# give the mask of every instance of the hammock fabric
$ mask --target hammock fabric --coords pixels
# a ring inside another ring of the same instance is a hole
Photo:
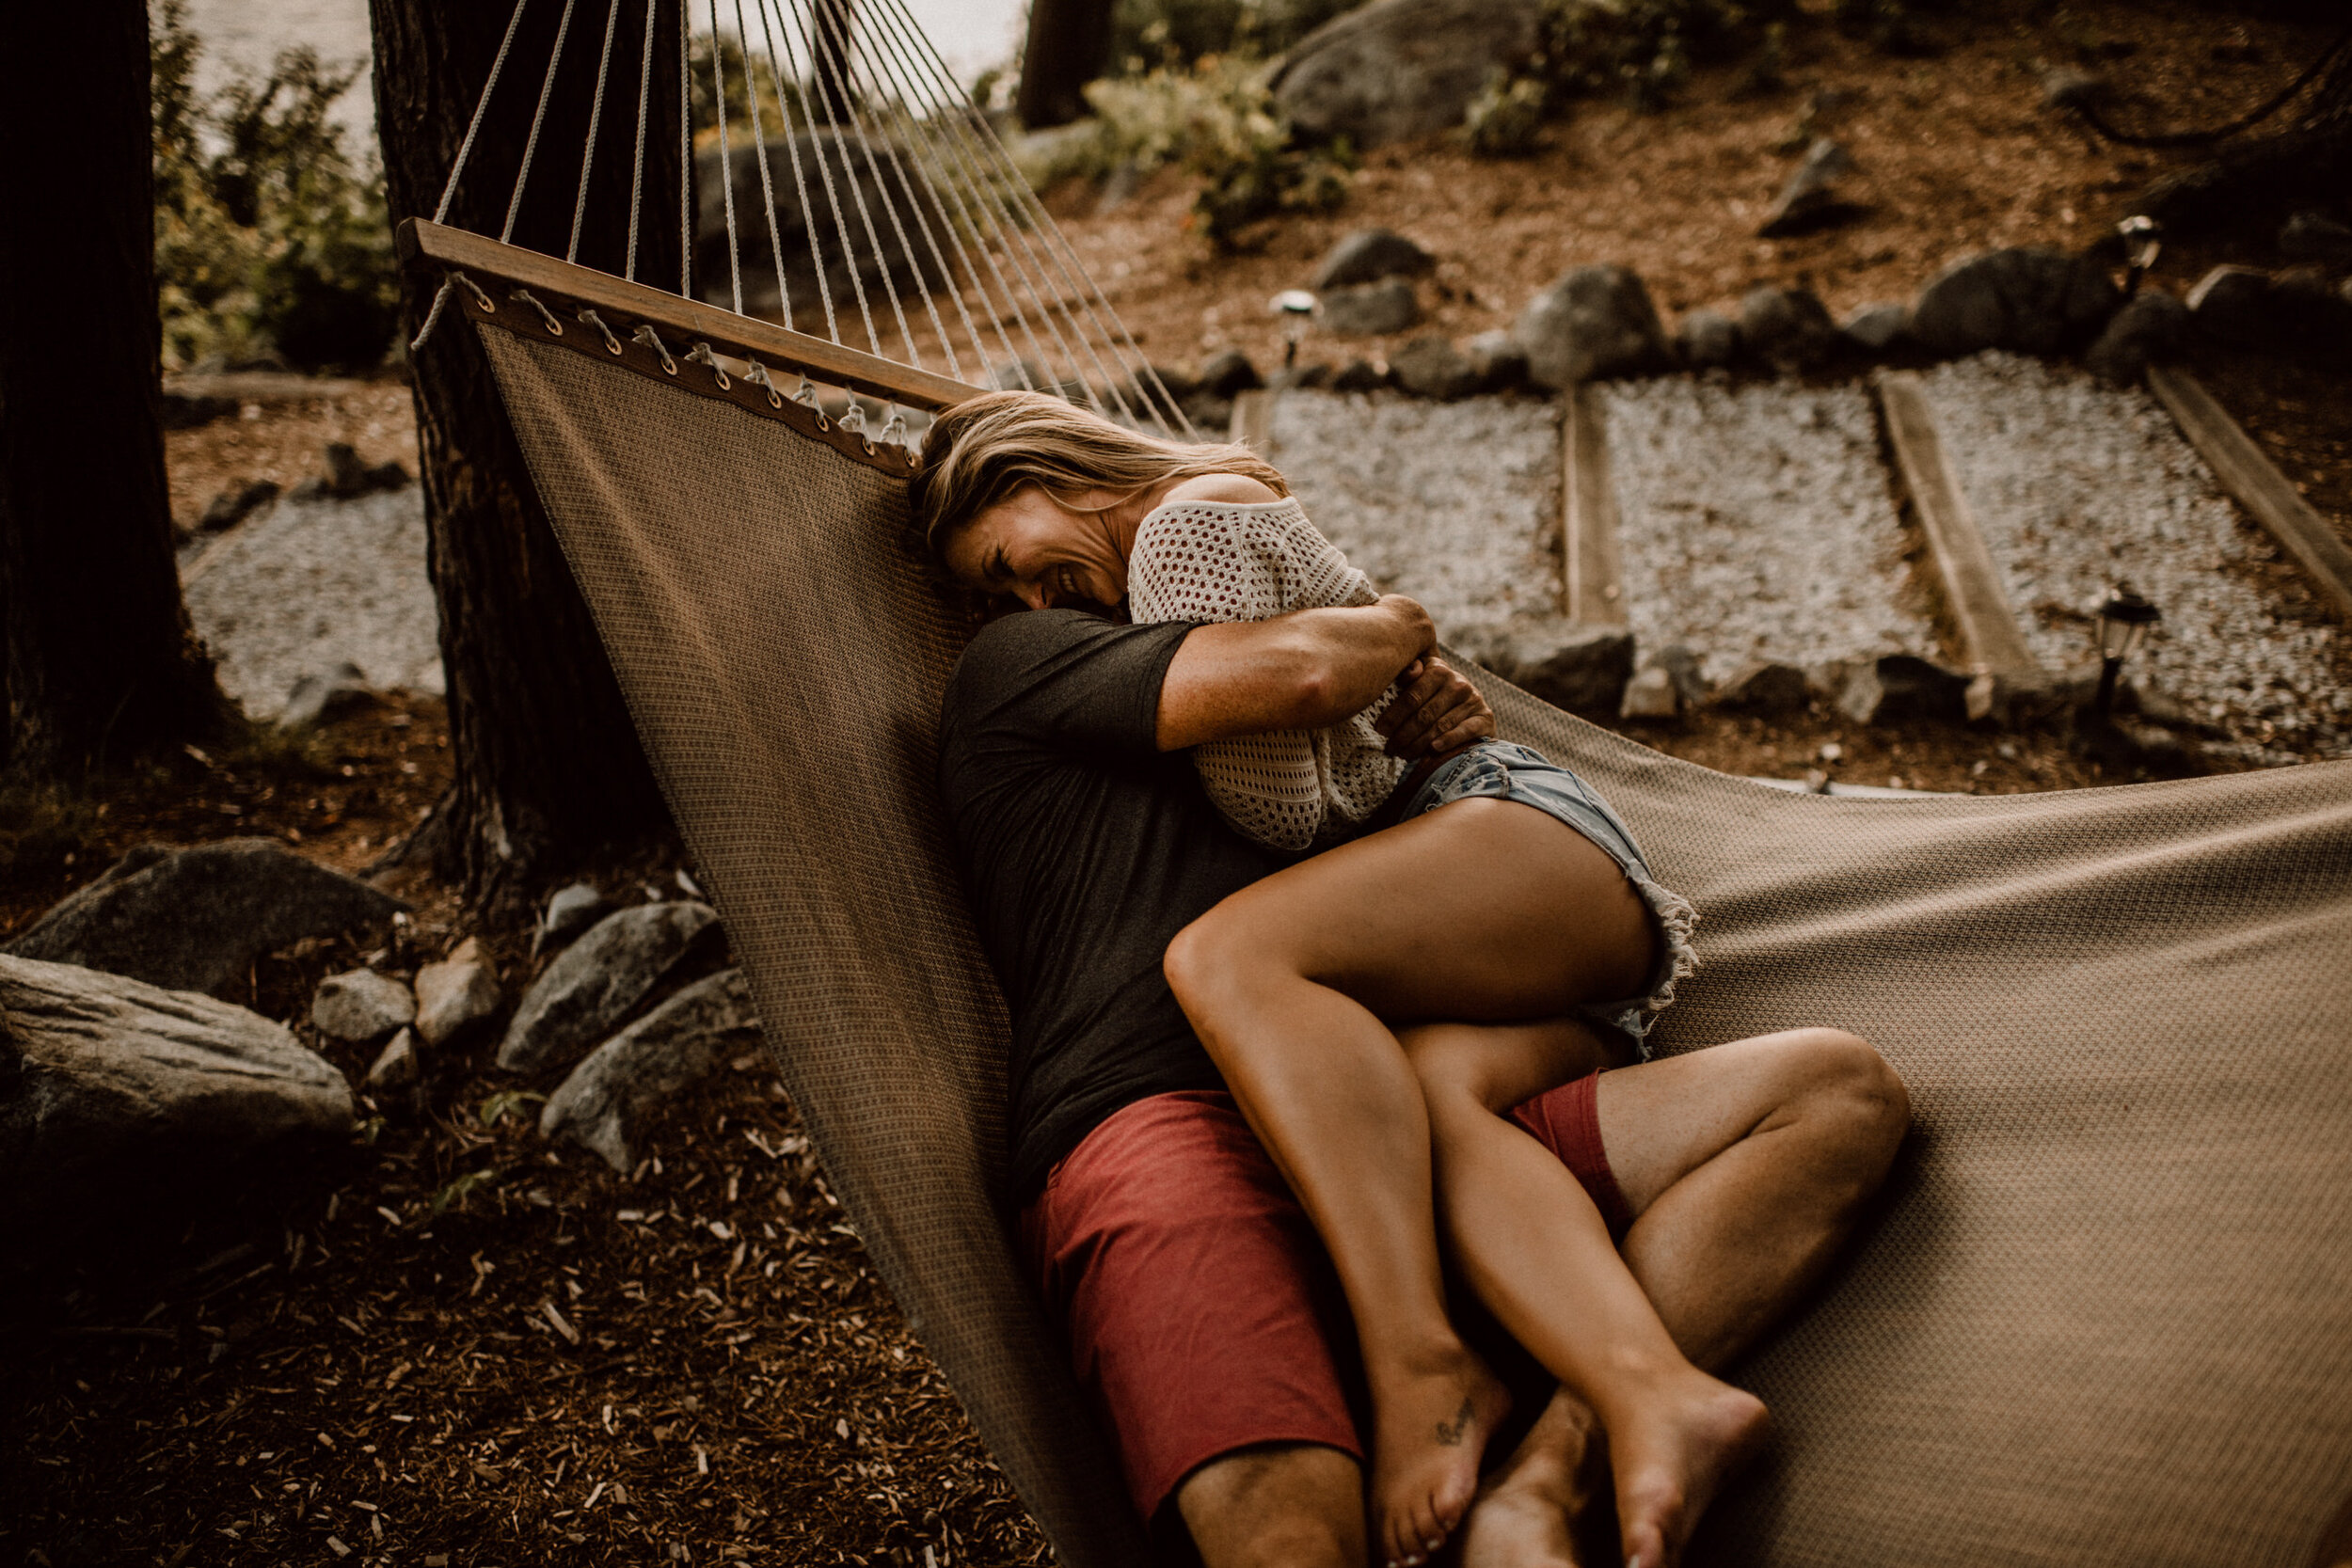
[[[1702,909],[1701,968],[1657,1037],[1670,1052],[1803,1023],[1832,1022],[1871,1037],[1910,1082],[1918,1126],[1883,1214],[1821,1299],[1739,1373],[1778,1414],[1774,1457],[1716,1506],[1694,1560],[1773,1564],[2302,1564],[2352,1485],[2352,764],[2026,797],[1862,800],[1782,794],[1672,760],[1484,679],[1507,731],[1591,775],[1631,821],[1661,876]],[[1066,1562],[1107,1568],[1146,1555],[1102,1442],[1009,1252],[1000,1183],[1006,1013],[967,915],[933,794],[933,736],[941,690],[969,626],[929,577],[907,524],[903,457],[814,431],[807,412],[712,396],[691,378],[548,337],[523,311],[472,312],[540,492],[595,614],[648,751],[751,980],[781,1073],[878,1269]]]

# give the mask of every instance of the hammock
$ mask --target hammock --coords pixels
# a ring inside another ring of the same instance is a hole
[[[1780,1419],[1773,1457],[1716,1505],[1692,1560],[1764,1564],[2302,1564],[2352,1482],[2352,763],[2042,796],[1871,800],[1786,795],[1670,759],[1479,675],[1507,734],[1575,763],[1628,816],[1662,877],[1703,909],[1702,968],[1654,1037],[1667,1052],[1802,1023],[1835,1022],[1872,1038],[1911,1084],[1918,1127],[1877,1222],[1816,1305],[1740,1370]],[[1003,1203],[1005,1010],[961,898],[931,784],[938,701],[970,623],[927,572],[906,514],[907,454],[749,369],[766,363],[919,408],[969,394],[953,378],[435,225],[407,226],[408,254],[453,276],[443,305],[474,328],[667,797],[741,958],[781,1075],[880,1273],[1065,1562],[1104,1568],[1147,1557],[1104,1443],[1009,1249]]]

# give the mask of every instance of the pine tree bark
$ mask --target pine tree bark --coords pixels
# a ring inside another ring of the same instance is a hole
[[[1103,72],[1111,38],[1112,0],[1032,0],[1015,109],[1024,126],[1036,129],[1068,123],[1089,113],[1082,89]]]
[[[229,711],[181,600],[160,424],[160,338],[154,274],[149,34],[144,0],[86,0],[72,5],[0,5],[0,641],[4,641],[7,715],[0,758],[23,781],[78,783],[93,770],[215,732]]]
[[[510,912],[600,849],[660,830],[668,818],[609,664],[532,485],[474,330],[451,311],[412,362],[434,584],[438,603],[454,767],[452,788],[412,846],[478,910]],[[377,115],[392,221],[434,214],[512,11],[469,0],[372,0]],[[626,267],[646,4],[658,7],[636,277],[661,288],[676,287],[680,268],[679,0],[621,0],[577,261],[618,276]],[[602,43],[606,7],[575,7],[511,242],[560,257],[567,251]],[[445,222],[496,237],[503,229],[564,6],[528,4]],[[403,279],[404,318],[412,337],[442,279],[413,268]]]

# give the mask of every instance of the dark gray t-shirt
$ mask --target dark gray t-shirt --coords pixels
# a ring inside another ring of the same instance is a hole
[[[1163,676],[1191,625],[1122,626],[1079,610],[1049,610],[1014,613],[987,626],[969,645],[946,689],[939,773],[975,917],[1011,1010],[1013,1036],[1009,1076],[1012,1176],[1021,1199],[1033,1194],[1055,1164],[1115,1110],[1152,1094],[1224,1086],[1165,982],[1161,959],[1173,934],[1229,894],[1262,878],[1282,863],[1224,824],[1203,794],[1189,752],[1161,753],[1154,739]]]

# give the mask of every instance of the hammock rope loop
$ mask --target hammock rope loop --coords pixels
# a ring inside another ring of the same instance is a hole
[[[771,407],[781,409],[785,404],[786,400],[774,384],[770,372],[763,363],[755,358],[750,361],[749,367],[742,379],[748,384],[757,386],[764,390]]]
[[[497,302],[487,292],[471,280],[463,270],[453,270],[449,275],[450,279],[469,293],[475,305],[486,314],[495,314],[498,309]]]
[[[701,363],[711,369],[716,386],[722,390],[729,389],[733,384],[731,378],[719,363],[714,351],[707,341],[698,341],[685,356],[688,361]]]
[[[614,356],[621,356],[625,351],[622,342],[593,308],[583,308],[577,313],[577,319],[583,325],[595,327],[601,335],[608,352]]]
[[[510,292],[509,297],[516,302],[528,305],[536,311],[551,336],[561,337],[564,329],[563,325],[548,308],[526,289],[517,288]]]
[[[654,327],[648,323],[638,326],[632,337],[632,341],[651,348],[656,354],[665,374],[675,376],[678,373],[676,362],[672,356]]]

